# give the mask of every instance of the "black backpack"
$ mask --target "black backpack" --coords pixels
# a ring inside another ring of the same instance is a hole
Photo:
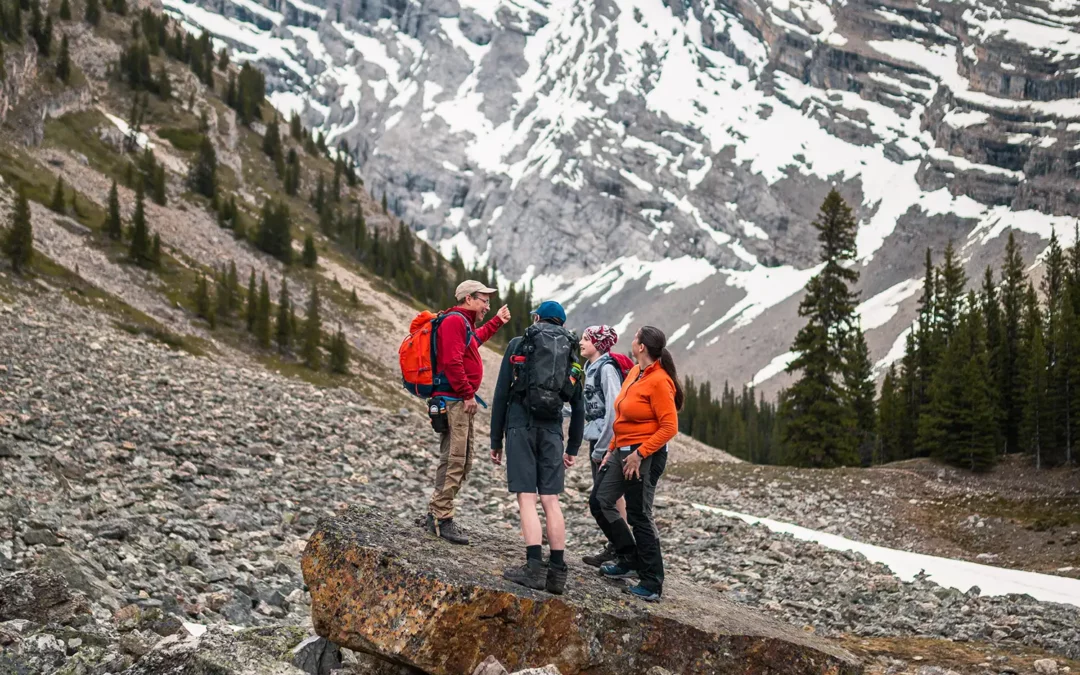
[[[518,344],[515,354],[516,370],[512,391],[520,396],[523,404],[533,418],[540,420],[558,420],[562,418],[563,404],[572,398],[575,382],[571,376],[575,361],[577,340],[573,334],[562,326],[544,322],[540,322],[528,327]]]

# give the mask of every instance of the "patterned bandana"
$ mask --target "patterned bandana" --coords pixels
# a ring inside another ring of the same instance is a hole
[[[606,325],[598,325],[587,328],[583,333],[583,337],[591,342],[600,353],[605,354],[609,352],[618,341],[618,335],[614,329]]]

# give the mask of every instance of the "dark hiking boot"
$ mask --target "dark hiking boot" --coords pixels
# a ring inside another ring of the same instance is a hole
[[[525,564],[518,567],[506,569],[503,573],[503,578],[517,584],[536,590],[544,590],[548,572],[541,560],[533,559],[529,559]]]
[[[631,568],[627,563],[617,561],[604,564],[600,568],[600,574],[606,578],[617,579],[629,579],[638,577],[637,571]]]
[[[644,587],[640,584],[629,586],[624,591],[635,597],[648,602],[658,602],[662,599],[660,594]]]
[[[557,595],[562,595],[565,591],[566,584],[568,573],[568,566],[560,566],[548,565],[547,570],[545,591]]]
[[[592,555],[583,556],[582,561],[586,564],[590,566],[599,568],[605,563],[616,560],[616,553],[613,545],[608,542],[600,552]]]
[[[440,537],[454,544],[463,545],[469,545],[469,539],[463,530],[454,522],[452,518],[436,521],[432,514],[428,514],[425,524],[425,529],[430,533]]]

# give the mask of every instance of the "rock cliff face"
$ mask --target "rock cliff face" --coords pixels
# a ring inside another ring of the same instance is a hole
[[[692,357],[700,375],[778,385],[794,331],[798,293],[813,273],[818,249],[810,221],[833,183],[852,203],[860,222],[862,316],[872,354],[881,366],[898,356],[913,310],[924,249],[956,240],[974,277],[1000,256],[1002,231],[1012,227],[1030,234],[1027,253],[1032,259],[1053,227],[1068,241],[1080,210],[1080,62],[1079,11],[1073,3],[1036,0],[957,2],[893,0],[711,0],[346,0],[342,4],[288,0],[164,0],[167,9],[206,29],[268,71],[275,104],[350,146],[362,160],[367,183],[378,193],[385,190],[391,207],[449,254],[456,247],[466,259],[496,263],[507,280],[532,280],[538,293],[565,298],[576,326],[601,320],[625,329],[654,322],[673,336],[676,357]]]
[[[480,532],[474,547],[455,547],[368,509],[353,509],[339,517],[321,520],[303,555],[303,572],[312,597],[312,621],[317,632],[332,642],[439,675],[470,672],[490,654],[511,670],[553,662],[562,674],[644,673],[656,665],[680,673],[862,673],[854,657],[828,643],[723,600],[712,591],[672,578],[665,585],[665,602],[653,608],[631,599],[614,584],[599,579],[593,568],[573,568],[567,594],[557,597],[516,586],[498,576],[502,568],[520,563],[520,547],[507,538]]]

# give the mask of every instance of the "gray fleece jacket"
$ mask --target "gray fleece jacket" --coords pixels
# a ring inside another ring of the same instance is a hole
[[[602,459],[612,439],[615,416],[614,406],[622,385],[618,364],[607,354],[591,363],[586,364],[584,388],[585,410],[585,425],[583,437],[588,442],[596,441],[591,459],[598,461]]]

